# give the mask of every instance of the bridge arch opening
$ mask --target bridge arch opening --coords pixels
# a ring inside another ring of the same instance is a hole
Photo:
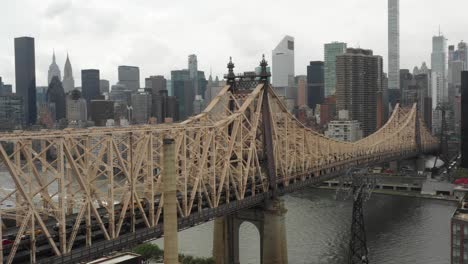
[[[239,257],[240,263],[254,264],[255,263],[261,263],[261,258],[262,250],[260,228],[259,224],[254,223],[247,221],[243,221],[239,227]]]

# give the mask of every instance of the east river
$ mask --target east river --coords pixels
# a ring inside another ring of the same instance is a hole
[[[414,264],[442,264],[449,263],[450,231],[450,218],[456,207],[454,202],[374,194],[365,205],[365,219],[370,263],[389,264],[409,263]],[[335,192],[331,191],[311,188],[283,197],[288,211],[286,215],[286,223],[289,264],[341,264],[346,263],[352,208],[352,201],[334,200]],[[211,256],[212,252],[213,222],[211,222],[183,231],[179,233],[179,245],[181,253],[197,256]],[[245,223],[241,225],[240,236],[240,263],[245,264],[255,264],[260,263],[260,243],[257,229],[251,223]],[[164,242],[160,239],[154,242],[161,246]]]

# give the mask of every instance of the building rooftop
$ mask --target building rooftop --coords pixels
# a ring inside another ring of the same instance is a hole
[[[452,218],[468,222],[468,193],[460,202],[458,207],[454,213]]]

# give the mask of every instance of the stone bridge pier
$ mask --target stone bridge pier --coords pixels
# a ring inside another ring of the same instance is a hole
[[[283,201],[279,199],[269,201],[265,206],[250,209],[238,212],[232,215],[217,218],[214,222],[213,254],[216,264],[240,264],[239,259],[239,230],[242,223],[246,221],[255,225],[259,231],[260,239],[260,255],[262,264],[288,264],[285,222],[286,209]]]

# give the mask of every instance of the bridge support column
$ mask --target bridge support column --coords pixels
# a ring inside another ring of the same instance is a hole
[[[264,224],[262,242],[263,240],[263,263],[280,264],[288,264],[286,235],[285,224],[285,215],[287,211],[282,200],[276,199],[269,202],[264,212]]]
[[[240,211],[233,215],[217,218],[214,220],[213,246],[213,256],[216,264],[239,264],[239,231],[241,224],[245,221],[252,223],[257,227],[260,237],[260,255],[261,263],[268,264],[287,264],[287,249],[285,223],[285,216],[286,210],[282,201],[276,199],[271,201],[264,207],[257,208]]]
[[[239,229],[242,221],[238,219],[234,216],[227,216],[225,217],[216,218],[214,222],[213,245],[213,256],[216,264],[239,264]]]
[[[174,140],[165,139],[163,147],[163,166],[162,178],[164,189],[163,193],[164,201],[164,208],[163,212],[164,221],[163,225],[164,233],[164,264],[179,264],[178,255],[178,228],[177,213],[176,182],[175,159],[175,147]]]

